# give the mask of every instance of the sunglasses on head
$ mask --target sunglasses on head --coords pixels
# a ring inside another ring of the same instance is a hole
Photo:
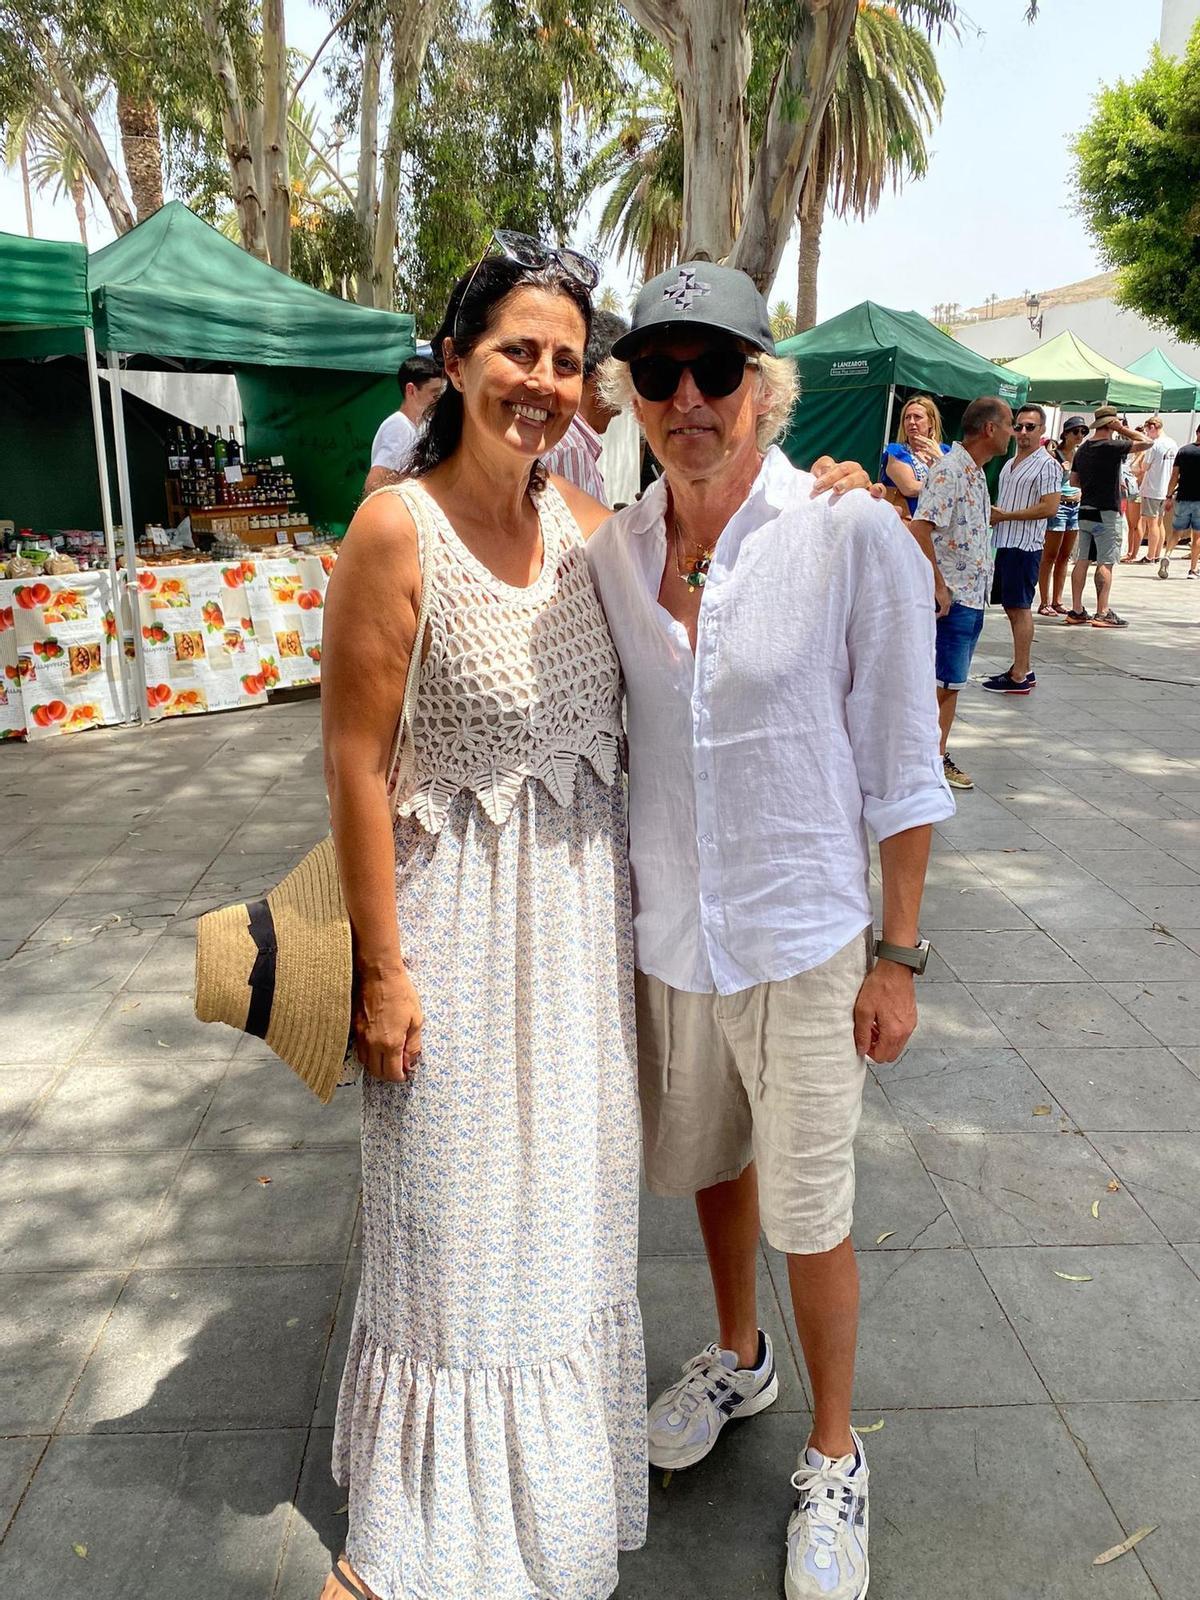
[[[533,236],[506,229],[494,229],[483,255],[475,266],[464,290],[455,313],[453,336],[457,342],[459,316],[478,271],[486,260],[498,258],[509,260],[531,271],[539,271],[553,264],[590,292],[599,282],[600,270],[596,263],[581,253],[571,249],[551,246]]]
[[[631,380],[638,395],[650,401],[665,401],[675,395],[684,371],[689,371],[697,387],[705,398],[718,398],[730,395],[741,386],[747,368],[759,368],[760,359],[734,347],[713,349],[695,357],[680,359],[658,353],[635,356],[630,361]]]

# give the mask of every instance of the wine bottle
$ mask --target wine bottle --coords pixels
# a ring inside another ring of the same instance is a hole
[[[217,426],[215,437],[212,442],[212,446],[214,461],[214,469],[217,474],[223,474],[226,461],[226,449],[220,425]]]

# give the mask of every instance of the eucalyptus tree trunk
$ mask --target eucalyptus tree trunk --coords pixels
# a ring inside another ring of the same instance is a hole
[[[115,232],[120,236],[135,225],[134,215],[117,171],[81,92],[53,51],[43,46],[43,54],[50,67],[52,81],[47,87],[45,98],[46,109],[77,151],[91,181],[108,213]]]
[[[290,273],[291,198],[288,141],[288,118],[289,92],[284,7],[283,0],[262,0],[262,144],[265,184],[266,238],[270,263],[283,273]]]
[[[81,242],[86,249],[88,245],[86,218],[86,187],[83,177],[77,175],[70,180],[69,189],[74,205]]]
[[[410,100],[416,90],[437,18],[438,0],[397,0],[391,11],[391,105],[387,137],[382,159],[378,209],[372,253],[371,282],[374,305],[390,309],[393,305],[395,284],[395,255],[401,167]]]
[[[363,263],[355,278],[355,299],[360,304],[371,306],[375,304],[372,272],[367,264],[373,255],[378,203],[377,185],[379,97],[381,62],[381,45],[373,30],[367,39],[364,49],[359,115],[359,144],[355,201],[355,215]]]
[[[118,90],[116,108],[123,157],[132,198],[139,223],[162,207],[164,200],[162,182],[162,149],[157,107],[152,99],[137,97]]]
[[[254,148],[246,103],[239,83],[231,44],[215,4],[207,4],[202,11],[202,21],[208,45],[209,64],[218,87],[223,141],[229,170],[231,197],[237,210],[242,246],[251,254],[263,261],[269,260],[266,238],[265,213],[255,167]]]
[[[681,255],[686,259],[726,260],[742,227],[749,176],[749,111],[746,92],[752,58],[744,0],[628,0],[628,10],[670,53],[682,124],[685,156]]]
[[[22,134],[19,147],[19,163],[28,238],[34,237],[34,226],[32,204],[32,196],[28,163],[28,135]]]
[[[803,182],[820,136],[822,117],[835,89],[837,75],[846,57],[858,9],[858,0],[807,0],[797,34],[775,87],[747,201],[745,221],[731,257],[731,264],[747,272],[765,294],[774,278],[796,213]]]

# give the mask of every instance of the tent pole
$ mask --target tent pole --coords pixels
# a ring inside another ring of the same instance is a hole
[[[114,613],[117,617],[119,665],[127,721],[134,720],[134,709],[128,666],[120,633],[121,589],[117,563],[111,500],[108,477],[107,449],[100,396],[95,342],[92,327],[84,327],[85,355],[96,451],[102,525],[105,538],[107,562],[112,588]]]
[[[885,450],[891,441],[895,395],[896,386],[894,382],[889,386],[887,407],[884,433],[880,452],[881,460]]]
[[[124,399],[120,376],[120,353],[107,351],[106,359],[110,380],[117,476],[124,537],[125,580],[134,650],[138,721],[146,724],[146,676],[141,634],[138,595],[137,565],[124,418]]]

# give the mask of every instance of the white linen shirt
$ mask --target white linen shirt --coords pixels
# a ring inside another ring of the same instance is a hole
[[[664,481],[595,532],[586,550],[624,671],[630,768],[630,849],[637,967],[679,990],[727,994],[809,970],[835,954],[871,923],[865,822],[879,838],[953,815],[954,805],[942,773],[933,668],[935,614],[930,566],[891,508],[854,491],[835,504],[809,498],[813,480],[772,448],[748,497],[720,535],[702,596],[694,657],[685,628],[657,602],[666,553]]]

